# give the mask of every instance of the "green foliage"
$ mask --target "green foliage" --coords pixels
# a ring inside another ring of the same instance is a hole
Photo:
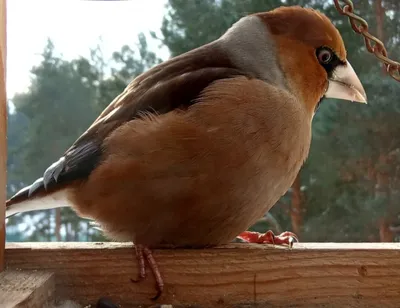
[[[400,88],[397,82],[386,76],[382,76],[380,71],[368,75],[363,78],[364,84],[369,93],[370,104],[365,106],[343,102],[326,102],[314,125],[314,138],[308,165],[305,170],[309,175],[307,194],[307,214],[310,233],[308,239],[313,240],[322,239],[326,236],[321,232],[317,233],[310,231],[319,228],[327,228],[334,223],[340,233],[331,232],[330,240],[366,240],[377,234],[377,222],[381,217],[398,213],[400,209],[394,202],[399,187],[398,178],[399,153],[400,141],[399,137],[400,124],[398,120],[400,114],[398,97],[400,93]],[[389,179],[389,183],[380,187],[377,175]]]
[[[86,80],[89,73],[87,59],[70,62],[63,60],[54,55],[54,45],[49,41],[43,53],[43,60],[40,65],[32,69],[33,78],[31,87],[27,93],[17,94],[12,100],[17,112],[25,115],[29,120],[29,124],[24,133],[24,151],[20,152],[21,158],[19,166],[20,172],[29,166],[29,172],[24,172],[24,181],[32,182],[46,169],[49,163],[58,159],[65,149],[69,147],[77,136],[82,133],[95,117],[92,106],[95,98],[95,90]]]

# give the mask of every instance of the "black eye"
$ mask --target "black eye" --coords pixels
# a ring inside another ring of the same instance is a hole
[[[315,57],[316,56],[318,60],[318,61],[325,70],[329,78],[333,77],[332,76],[333,72],[338,65],[345,65],[345,64],[344,60],[340,60],[336,54],[330,48],[325,46],[321,46],[316,49]]]
[[[321,64],[328,64],[333,58],[333,52],[328,49],[327,49],[324,48],[319,50],[317,55],[318,59]]]

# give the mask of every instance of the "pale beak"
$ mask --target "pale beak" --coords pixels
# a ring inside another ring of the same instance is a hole
[[[332,98],[354,101],[362,103],[367,103],[367,99],[365,91],[359,79],[354,70],[347,60],[345,65],[340,65],[335,69],[331,78],[329,78],[329,83],[328,88],[325,94],[325,97]]]

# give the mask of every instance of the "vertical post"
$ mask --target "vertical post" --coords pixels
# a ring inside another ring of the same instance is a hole
[[[385,10],[382,4],[382,0],[375,0],[375,13],[376,19],[377,25],[376,23],[377,37],[378,39],[385,43],[384,32],[384,24]],[[385,64],[382,64],[382,74],[385,75],[387,73]]]
[[[6,140],[7,130],[6,88],[6,0],[0,0],[0,271],[4,271],[5,233],[5,211],[6,189],[6,168],[7,146]]]
[[[385,11],[382,5],[382,0],[376,0],[375,3],[375,9],[377,25],[377,36],[383,43],[384,41],[384,32],[383,27]]]
[[[379,234],[381,242],[393,242],[395,234],[390,230],[391,217],[392,203],[392,194],[390,188],[390,180],[388,172],[382,172],[380,169],[377,174],[377,182],[378,188],[375,193],[385,197],[387,203],[385,216],[380,219],[379,223]],[[377,38],[381,40],[384,44],[384,22],[385,10],[383,6],[382,0],[375,0],[375,14],[377,25],[376,23]],[[388,158],[386,153],[381,153],[378,164],[382,166],[388,166]],[[386,76],[386,68],[385,64],[382,64],[382,74]]]

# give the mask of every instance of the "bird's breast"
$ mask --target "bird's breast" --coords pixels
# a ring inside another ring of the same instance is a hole
[[[267,91],[261,81],[252,81],[250,86],[243,87],[241,82],[248,83],[248,79],[242,78],[238,82],[223,88],[225,92],[220,91],[207,97],[184,112],[173,112],[155,117],[128,122],[112,133],[103,146],[105,150],[101,165],[94,170],[87,181],[76,190],[75,201],[77,212],[94,218],[116,239],[131,240],[150,246],[165,244],[177,246],[206,246],[227,243],[250,226],[276,203],[292,184],[308,153],[310,138],[310,122],[292,98],[279,91]]]

